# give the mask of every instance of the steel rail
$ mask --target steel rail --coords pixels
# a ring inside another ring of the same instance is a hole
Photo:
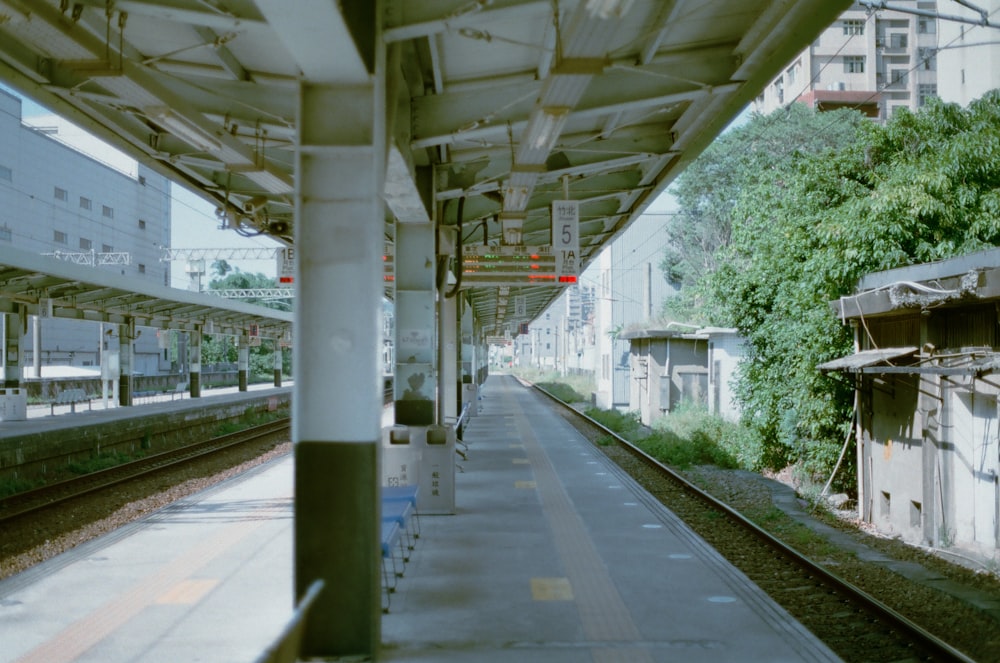
[[[129,481],[206,457],[212,454],[270,435],[290,429],[290,419],[287,417],[239,431],[148,456],[12,495],[0,500],[0,523],[24,516]]]

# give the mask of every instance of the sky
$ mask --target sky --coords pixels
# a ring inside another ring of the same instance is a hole
[[[245,238],[230,230],[221,230],[215,212],[215,206],[181,186],[171,184],[171,248],[246,248],[275,247],[279,244],[267,237]],[[58,136],[64,142],[98,160],[134,177],[137,171],[135,160],[131,158],[12,89],[0,84],[0,89],[22,100],[22,120],[28,124],[43,126],[59,126]],[[277,264],[276,258],[265,260],[227,261],[244,272],[262,273],[270,277],[275,277]],[[184,261],[176,261],[171,270],[173,287],[187,289],[189,282]]]

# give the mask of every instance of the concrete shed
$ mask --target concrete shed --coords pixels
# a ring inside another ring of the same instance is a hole
[[[738,419],[738,410],[734,402],[730,383],[742,352],[742,339],[733,328],[677,328],[630,330],[619,335],[620,339],[629,341],[629,410],[638,412],[642,423],[649,425],[656,419],[673,411],[684,402],[696,403],[729,419]]]
[[[947,549],[959,549],[979,557],[996,558],[1000,539],[1000,445],[998,441],[998,395],[1000,391],[1000,339],[998,333],[1000,294],[1000,250],[996,249],[954,259],[867,275],[859,282],[855,293],[830,303],[837,315],[855,328],[856,353],[821,365],[820,370],[845,372],[854,379],[858,412],[855,434],[858,478],[858,509],[860,518],[885,533],[911,542]]]

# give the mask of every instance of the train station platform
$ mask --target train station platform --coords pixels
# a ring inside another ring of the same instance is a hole
[[[508,377],[491,376],[482,389],[481,408],[465,430],[469,454],[456,478],[456,515],[421,517],[419,538],[382,623],[382,661],[508,662],[833,661],[838,658],[584,439],[539,395]],[[292,458],[286,457],[177,504],[129,527],[0,582],[0,662],[112,661],[253,661],[276,637],[292,613]]]

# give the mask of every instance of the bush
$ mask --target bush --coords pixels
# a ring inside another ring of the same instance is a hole
[[[565,403],[571,403],[586,402],[588,398],[579,393],[569,385],[557,382],[544,382],[535,384]]]
[[[763,464],[763,444],[759,435],[751,429],[709,413],[705,408],[689,404],[682,404],[678,409],[654,422],[653,429],[660,433],[670,433],[691,448],[686,454],[677,454],[681,458],[691,459],[688,464],[708,463],[727,468],[740,468],[759,472]]]

